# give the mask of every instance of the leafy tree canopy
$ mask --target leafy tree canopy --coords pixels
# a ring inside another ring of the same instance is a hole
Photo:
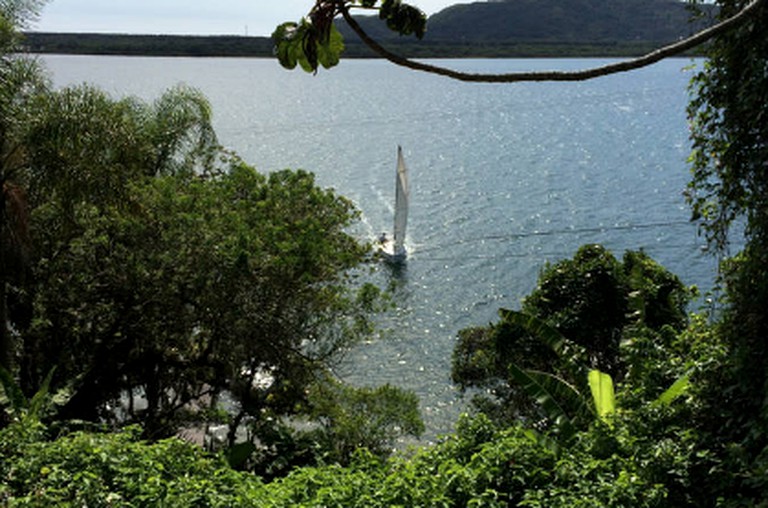
[[[523,302],[522,312],[541,320],[559,332],[564,339],[563,344],[554,348],[544,343],[525,327],[521,327],[515,316],[502,311],[500,321],[490,326],[461,330],[454,352],[452,374],[454,380],[462,388],[479,387],[490,389],[497,399],[477,398],[479,407],[507,421],[537,413],[536,405],[521,392],[509,375],[509,366],[513,364],[521,368],[554,374],[578,387],[586,381],[586,368],[597,368],[620,380],[629,367],[622,355],[622,347],[630,338],[641,335],[641,329],[656,335],[666,328],[679,332],[687,325],[686,309],[691,293],[678,278],[667,271],[642,252],[627,251],[621,262],[601,245],[586,245],[578,250],[574,258],[546,266],[541,273],[537,287]]]
[[[716,39],[707,49],[708,61],[691,83],[692,99],[688,109],[693,147],[690,160],[693,174],[688,196],[695,218],[700,220],[715,251],[728,256],[730,245],[745,242],[743,250],[722,266],[727,305],[718,331],[729,348],[728,366],[711,378],[707,430],[726,471],[732,471],[730,481],[721,482],[719,495],[728,498],[765,496],[765,477],[757,472],[763,467],[768,446],[768,397],[768,377],[765,366],[768,361],[768,214],[768,121],[768,75],[765,70],[768,66],[768,9],[762,8],[748,23]],[[744,2],[737,0],[719,1],[722,17],[743,9]],[[727,453],[735,447],[743,451],[740,455]]]
[[[418,435],[422,428],[415,397],[396,388],[353,389],[334,382],[331,370],[351,345],[371,331],[369,317],[376,307],[378,290],[356,278],[360,267],[368,258],[369,247],[346,233],[359,214],[350,201],[318,185],[310,172],[283,170],[265,176],[217,144],[209,102],[198,91],[179,85],[150,103],[131,98],[114,99],[91,85],[49,90],[37,67],[5,54],[0,92],[2,151],[2,308],[2,380],[8,394],[0,399],[5,417],[25,410],[23,401],[44,386],[53,396],[43,418],[58,424],[140,425],[145,437],[158,440],[182,429],[203,432],[210,423],[228,424],[227,446],[245,438],[251,442],[301,418],[322,422],[331,414],[354,413],[355,424],[368,424],[367,443],[382,454],[401,432]],[[322,437],[329,451],[342,440],[336,428]],[[344,461],[353,444],[347,442],[331,459]],[[337,395],[321,402],[309,396],[322,389]],[[230,449],[232,462],[252,446]],[[5,16],[17,30],[17,19]]]
[[[42,238],[35,270],[34,317],[25,337],[29,384],[53,365],[58,365],[57,377],[74,394],[63,410],[68,418],[116,417],[108,407],[119,407],[121,398],[142,394],[148,405],[141,408],[128,404],[126,417],[144,423],[148,432],[162,435],[175,430],[174,419],[185,405],[227,389],[241,401],[249,414],[258,415],[267,405],[281,413],[290,411],[318,370],[328,365],[363,331],[365,306],[347,298],[344,273],[362,260],[366,250],[342,232],[354,215],[350,203],[316,187],[310,173],[283,172],[264,177],[240,162],[228,172],[208,177],[189,174],[153,178],[131,184],[127,211],[114,206],[101,211],[91,203],[82,203],[74,208],[69,238],[60,238],[62,214],[53,203],[34,210],[35,230],[50,232]]]
[[[20,286],[27,275],[30,251],[29,218],[24,171],[26,167],[25,148],[21,140],[23,130],[28,120],[28,106],[39,95],[46,92],[48,84],[39,65],[34,61],[18,55],[18,29],[34,17],[44,2],[34,0],[10,0],[0,3],[0,367],[13,371],[15,346],[8,323],[13,319],[22,291]]]
[[[318,0],[307,17],[298,23],[288,22],[278,26],[272,36],[275,42],[276,54],[281,64],[288,69],[294,69],[298,63],[306,72],[316,72],[318,65],[329,68],[338,64],[340,55],[344,48],[341,36],[333,21],[337,16],[348,13],[350,8],[369,10],[378,10],[378,17],[385,22],[388,28],[403,35],[414,35],[421,40],[426,30],[426,15],[417,8],[397,0]]]
[[[16,50],[19,37],[19,30],[24,28],[39,15],[42,8],[47,2],[47,0],[2,0],[0,3],[0,54],[5,56]]]

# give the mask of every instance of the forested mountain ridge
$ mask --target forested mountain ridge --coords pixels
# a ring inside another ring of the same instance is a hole
[[[454,40],[509,42],[555,41],[584,43],[633,41],[660,42],[672,41],[691,34],[700,23],[690,24],[691,13],[686,3],[674,0],[499,0],[451,6],[430,17],[426,40],[431,41]]]
[[[691,23],[691,14],[686,3],[674,0],[499,0],[453,5],[429,17],[427,34],[422,41],[398,36],[374,16],[358,17],[360,24],[372,36],[401,54],[420,57],[468,57],[632,55],[648,51],[661,44],[679,39],[702,27],[706,20]],[[25,46],[32,52],[46,53],[113,54],[138,55],[271,57],[273,53],[271,39],[267,37],[98,34],[31,33],[26,34]],[[339,28],[344,35],[346,47],[345,57],[369,57],[374,55],[340,19]]]
[[[706,24],[707,20],[692,22],[692,13],[687,3],[675,0],[497,0],[453,5],[429,17],[425,43],[530,43],[534,42],[587,44],[592,43],[669,42],[689,35]],[[374,17],[361,18],[361,24],[368,33],[379,40],[403,40],[397,35],[389,30]],[[341,31],[346,35],[352,32],[344,26]]]

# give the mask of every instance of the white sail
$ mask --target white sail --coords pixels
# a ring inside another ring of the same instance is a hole
[[[395,193],[395,206],[394,229],[393,235],[390,239],[385,232],[379,237],[380,245],[380,250],[388,262],[399,263],[405,261],[407,254],[405,246],[406,231],[409,202],[409,185],[407,172],[402,153],[402,149],[398,145],[398,150]]]
[[[402,153],[402,149],[398,145],[398,151],[396,181],[396,194],[394,229],[394,253],[396,256],[405,254],[405,241],[409,202],[409,188],[407,172]]]

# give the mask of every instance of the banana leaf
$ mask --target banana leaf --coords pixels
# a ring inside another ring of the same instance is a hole
[[[616,408],[615,401],[615,394],[613,382],[611,376],[598,370],[594,369],[588,373],[588,380],[594,403],[597,416],[604,422],[608,422],[611,415],[615,413]]]
[[[513,379],[517,382],[527,395],[531,397],[540,404],[547,418],[552,421],[557,432],[563,441],[569,441],[575,434],[578,424],[582,423],[582,417],[590,412],[582,397],[578,390],[557,376],[544,372],[520,369],[516,364],[510,364],[509,371]]]

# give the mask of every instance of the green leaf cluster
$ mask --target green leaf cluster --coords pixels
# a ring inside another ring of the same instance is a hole
[[[320,65],[327,69],[337,65],[340,60],[340,56],[344,49],[343,37],[332,23],[325,34],[321,34],[315,26],[306,19],[298,23],[288,22],[277,27],[272,36],[275,46],[275,53],[281,65],[287,69],[292,70],[298,65],[306,72],[317,72]]]
[[[411,392],[389,385],[372,388],[350,386],[328,377],[309,387],[304,414],[292,420],[277,422],[254,422],[251,430],[258,438],[258,445],[249,450],[247,442],[234,446],[231,451],[247,452],[237,466],[251,471],[266,479],[281,477],[298,467],[317,466],[323,464],[335,464],[348,465],[354,461],[360,450],[364,449],[373,456],[384,459],[396,449],[398,440],[406,436],[419,437],[424,430],[416,396]]]
[[[282,66],[290,70],[294,69],[297,65],[307,72],[316,73],[319,67],[330,68],[338,64],[344,48],[343,38],[333,20],[341,14],[349,15],[350,8],[377,9],[380,18],[389,29],[403,35],[414,35],[421,40],[426,30],[426,15],[416,7],[403,3],[399,0],[382,0],[378,6],[378,0],[339,0],[325,1],[318,0],[307,17],[298,22],[287,22],[278,26],[273,33],[274,52]]]
[[[347,386],[338,382],[329,381],[318,385],[310,392],[309,397],[313,419],[321,424],[314,434],[317,443],[324,443],[325,455],[322,459],[327,462],[347,464],[354,455],[357,449],[365,448],[378,457],[385,458],[394,450],[396,439],[403,435],[418,437],[424,432],[424,425],[420,416],[418,399],[414,394],[391,385],[385,385],[374,388],[358,388]]]
[[[386,24],[389,29],[403,35],[415,35],[418,39],[422,39],[426,32],[426,18],[423,12],[419,9],[413,6],[401,2],[401,0],[383,0],[379,12],[379,18],[386,21]]]
[[[617,413],[616,394],[612,376],[593,368],[588,371],[578,364],[572,366],[569,378],[576,380],[573,385],[555,374],[528,369],[522,369],[514,363],[510,363],[508,367],[511,378],[519,387],[538,407],[548,423],[548,430],[561,444],[569,444],[579,429],[583,429],[598,421],[611,427]],[[512,311],[504,311],[506,318],[519,324],[556,353],[560,351],[559,346],[567,340],[535,317]],[[656,406],[668,406],[676,399],[685,394],[690,385],[690,379],[694,366],[689,371],[679,377],[674,383],[651,403]],[[587,397],[587,392],[591,393],[591,398]]]
[[[709,426],[720,420],[728,405],[713,406],[714,397],[726,397],[720,384],[729,364],[724,340],[705,314],[682,318],[680,304],[689,294],[677,279],[642,254],[627,253],[621,266],[605,255],[597,265],[589,265],[594,256],[586,256],[587,274],[617,273],[623,286],[625,316],[619,332],[620,375],[616,377],[590,367],[587,347],[577,344],[540,316],[502,309],[501,322],[488,328],[463,331],[454,357],[469,367],[462,373],[471,374],[495,390],[496,401],[476,398],[476,409],[504,425],[523,426],[534,430],[537,441],[555,451],[558,462],[556,479],[545,487],[531,490],[521,506],[635,506],[647,502],[649,506],[701,506],[711,502],[713,492],[726,492],[738,485],[745,493],[741,498],[729,492],[728,499],[753,499],[758,487],[764,485],[759,472],[764,463],[760,456],[750,460],[748,452],[740,456],[733,447],[724,455],[716,444],[721,437]],[[537,306],[543,295],[557,296],[559,292],[591,299],[581,280],[571,285],[554,285],[558,292],[551,292],[549,284],[540,284]],[[545,272],[556,280],[570,280],[561,272]],[[509,336],[530,338],[507,343]],[[614,283],[590,288],[617,287]],[[545,305],[551,305],[555,298],[546,298]],[[618,270],[605,271],[606,264]],[[706,482],[707,488],[693,487]],[[554,315],[561,319],[568,312]],[[612,485],[602,484],[609,477]]]
[[[19,50],[18,46],[20,39],[19,29],[27,27],[31,22],[35,20],[48,0],[4,0],[0,6],[0,55],[7,55]]]
[[[149,444],[138,439],[138,429],[109,434],[73,433],[49,442],[14,425],[0,432],[1,497],[8,506],[144,506],[148,505],[193,506],[357,507],[428,506],[458,507],[463,506],[628,506],[639,507],[686,506],[676,492],[685,485],[684,474],[693,457],[691,442],[676,428],[669,428],[663,433],[644,424],[660,419],[650,414],[619,421],[609,437],[602,427],[581,435],[574,446],[557,452],[538,434],[518,426],[498,430],[485,416],[461,417],[456,432],[429,448],[384,460],[360,448],[349,465],[298,468],[289,475],[266,484],[250,474],[232,471],[223,459],[174,438]]]

